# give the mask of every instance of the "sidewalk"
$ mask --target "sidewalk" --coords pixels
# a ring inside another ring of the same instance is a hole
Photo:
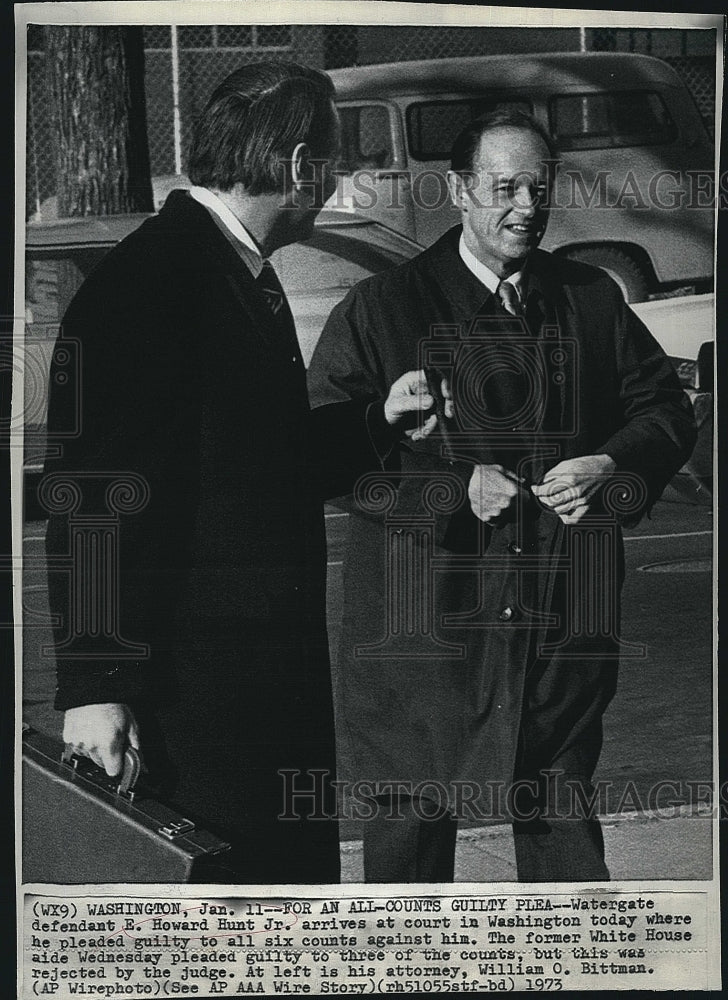
[[[644,812],[601,817],[607,861],[612,880],[699,880],[712,878],[713,826],[711,818],[694,813],[662,818]],[[516,882],[517,878],[511,830],[508,824],[459,831],[457,840],[455,878],[456,882]],[[362,882],[363,877],[361,841],[342,842],[342,883]]]

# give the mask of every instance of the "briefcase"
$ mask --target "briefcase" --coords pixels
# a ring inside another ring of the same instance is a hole
[[[24,883],[162,883],[234,881],[226,876],[225,855],[231,846],[157,800],[138,783],[140,764],[138,752],[128,749],[121,777],[111,778],[89,759],[71,754],[62,744],[42,734],[30,732],[23,735],[22,823],[22,875]]]

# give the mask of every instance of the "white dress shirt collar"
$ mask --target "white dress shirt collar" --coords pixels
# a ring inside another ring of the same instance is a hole
[[[254,278],[258,277],[263,267],[263,257],[252,236],[230,209],[218,196],[208,189],[200,186],[191,186],[190,195],[198,202],[214,213],[217,219],[232,240]]]
[[[490,292],[496,293],[501,280],[489,267],[477,259],[467,246],[462,234],[459,243],[459,254],[465,265],[477,279],[487,287]],[[522,269],[510,275],[504,280],[513,285],[520,301],[523,302],[523,284],[526,270],[525,265]]]

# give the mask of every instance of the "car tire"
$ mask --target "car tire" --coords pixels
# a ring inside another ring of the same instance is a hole
[[[643,269],[637,261],[626,252],[614,247],[603,246],[578,248],[567,251],[566,256],[570,259],[580,261],[603,269],[615,280],[620,287],[627,302],[637,302],[646,301],[648,294],[648,281]]]

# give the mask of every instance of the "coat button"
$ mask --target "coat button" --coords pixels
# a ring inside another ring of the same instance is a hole
[[[499,615],[499,619],[504,622],[510,621],[514,615],[514,611],[512,607],[508,606],[502,609]]]
[[[507,547],[509,552],[515,555],[519,555],[522,553],[523,549],[518,545],[514,542],[510,542]]]

